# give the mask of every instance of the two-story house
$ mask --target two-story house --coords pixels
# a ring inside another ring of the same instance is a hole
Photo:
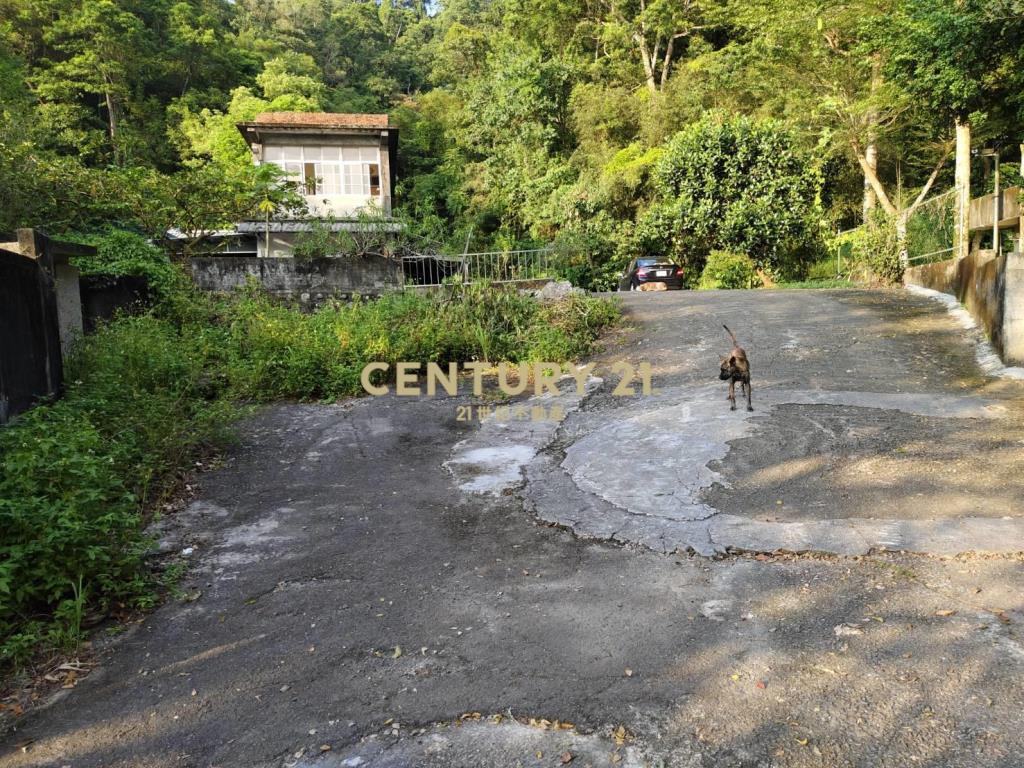
[[[290,175],[305,198],[311,215],[330,221],[335,229],[344,230],[359,226],[354,219],[360,211],[375,209],[385,216],[390,216],[394,182],[393,172],[397,159],[398,128],[390,126],[387,114],[268,112],[238,126],[250,149],[255,163],[274,163]],[[270,225],[270,243],[266,242],[266,223],[253,221],[240,223],[237,231],[256,235],[259,256],[291,256],[296,234],[310,227],[308,222],[276,218]]]

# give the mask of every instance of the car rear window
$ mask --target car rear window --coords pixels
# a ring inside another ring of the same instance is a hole
[[[657,259],[651,258],[646,258],[637,260],[637,265],[643,267],[649,266],[653,266],[659,263]]]

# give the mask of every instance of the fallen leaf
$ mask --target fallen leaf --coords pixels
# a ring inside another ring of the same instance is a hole
[[[953,609],[943,609],[935,611],[935,616],[946,617],[955,615],[957,611]]]
[[[327,744],[322,744],[319,748],[320,752],[327,752],[331,750],[332,749],[331,745]]]
[[[762,680],[758,680],[755,684],[755,687],[759,689],[764,690],[766,687],[766,682]]]
[[[839,637],[862,635],[863,631],[861,628],[854,625],[843,623],[845,624],[840,624],[834,627],[834,634]]]
[[[809,742],[809,739],[805,738],[801,738],[795,737],[794,738],[795,741],[802,746],[807,746]]]
[[[621,761],[621,755],[617,753],[612,753],[609,758],[611,763],[616,764]]]
[[[543,752],[541,751],[537,751],[536,754],[537,759],[542,759],[543,757]]]
[[[628,677],[632,677],[634,671],[630,668],[626,668],[624,671],[625,676]]]
[[[561,764],[567,764],[573,761],[574,757],[572,753],[566,751],[561,755],[560,760]]]
[[[729,677],[734,681],[739,681],[741,678],[740,674],[736,673],[734,673]]]
[[[392,657],[397,659],[401,656],[403,652],[401,646],[395,646],[392,656]]]

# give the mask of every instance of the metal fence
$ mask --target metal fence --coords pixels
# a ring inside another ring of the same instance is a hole
[[[955,248],[956,199],[955,188],[924,201],[908,218],[905,244],[908,264],[916,265],[930,263],[951,258]]]
[[[403,257],[403,266],[408,282],[417,285],[436,285],[482,281],[491,282],[509,282],[530,281],[556,277],[562,260],[553,248],[464,253],[460,255],[428,254],[413,254]]]

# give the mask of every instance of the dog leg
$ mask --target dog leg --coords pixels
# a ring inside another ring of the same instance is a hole
[[[753,411],[751,400],[751,392],[752,388],[750,383],[748,380],[745,384],[747,399],[748,402],[747,407],[747,411]]]
[[[730,380],[729,385],[729,394],[728,398],[731,403],[731,406],[730,410],[736,410],[735,397],[735,380]]]

